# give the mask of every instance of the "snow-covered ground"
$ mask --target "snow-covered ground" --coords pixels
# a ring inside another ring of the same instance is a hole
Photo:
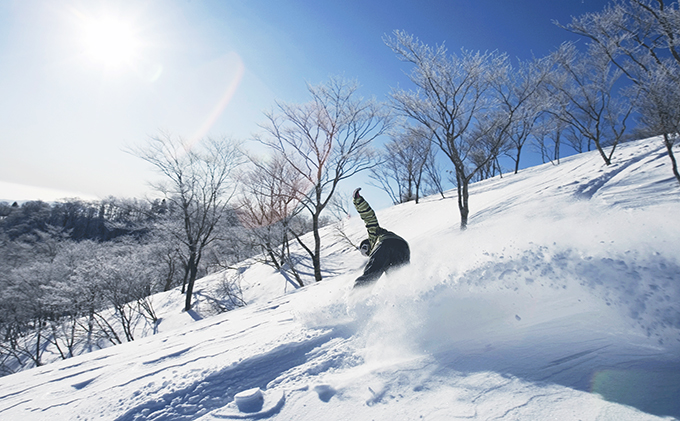
[[[404,204],[377,212],[381,225],[401,235],[411,243],[412,265],[379,280],[371,289],[353,291],[351,286],[366,261],[329,227],[323,232],[325,281],[297,290],[283,276],[260,264],[245,265],[241,280],[248,307],[209,318],[181,312],[183,297],[175,290],[155,298],[162,319],[158,335],[0,378],[0,420],[214,420],[218,419],[341,420],[491,420],[641,420],[680,417],[680,194],[664,149],[658,138],[623,144],[608,168],[595,152],[564,159],[558,167],[548,164],[472,185],[470,227],[461,233],[455,193]],[[361,220],[355,216],[344,222],[345,232],[357,243],[366,236]],[[201,292],[220,280],[219,274],[197,282],[199,310]]]

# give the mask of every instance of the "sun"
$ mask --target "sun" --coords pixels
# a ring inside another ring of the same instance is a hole
[[[85,55],[92,60],[109,68],[133,67],[140,56],[141,43],[140,36],[132,21],[111,16],[97,18],[89,17],[82,20],[81,35]]]

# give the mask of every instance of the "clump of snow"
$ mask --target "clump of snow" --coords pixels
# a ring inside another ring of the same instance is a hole
[[[470,227],[460,232],[455,196],[430,197],[417,204],[407,203],[377,212],[381,225],[402,235],[411,244],[412,264],[386,276],[369,288],[351,289],[366,260],[329,227],[323,232],[325,281],[299,289],[270,267],[245,262],[240,277],[247,307],[209,318],[180,312],[182,296],[173,291],[159,300],[163,320],[155,336],[0,378],[0,419],[210,420],[221,419],[480,419],[641,420],[680,417],[680,263],[676,254],[680,244],[680,226],[675,220],[680,204],[680,188],[672,176],[661,142],[655,138],[621,145],[613,165],[605,167],[597,154],[588,153],[565,159],[558,167],[548,164],[472,185]],[[366,236],[361,220],[356,216],[344,222],[345,234],[358,241]],[[236,398],[260,391],[263,400],[250,408],[240,409]],[[212,287],[222,274],[197,282],[197,293]]]

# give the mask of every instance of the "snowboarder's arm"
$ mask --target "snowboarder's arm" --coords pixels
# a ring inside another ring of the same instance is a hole
[[[369,240],[372,247],[377,238],[378,232],[380,228],[375,213],[366,200],[360,195],[356,192],[353,199],[353,203],[357,211],[364,222],[369,235]]]

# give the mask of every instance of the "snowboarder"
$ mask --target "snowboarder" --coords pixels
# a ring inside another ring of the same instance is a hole
[[[391,269],[402,266],[410,262],[410,251],[408,243],[398,235],[379,226],[377,218],[374,212],[368,203],[360,194],[361,188],[357,188],[353,194],[353,201],[354,205],[365,224],[369,237],[361,242],[359,248],[360,252],[365,256],[370,257],[365,267],[363,275],[357,278],[354,285],[355,288],[369,284],[378,280],[381,275]]]

